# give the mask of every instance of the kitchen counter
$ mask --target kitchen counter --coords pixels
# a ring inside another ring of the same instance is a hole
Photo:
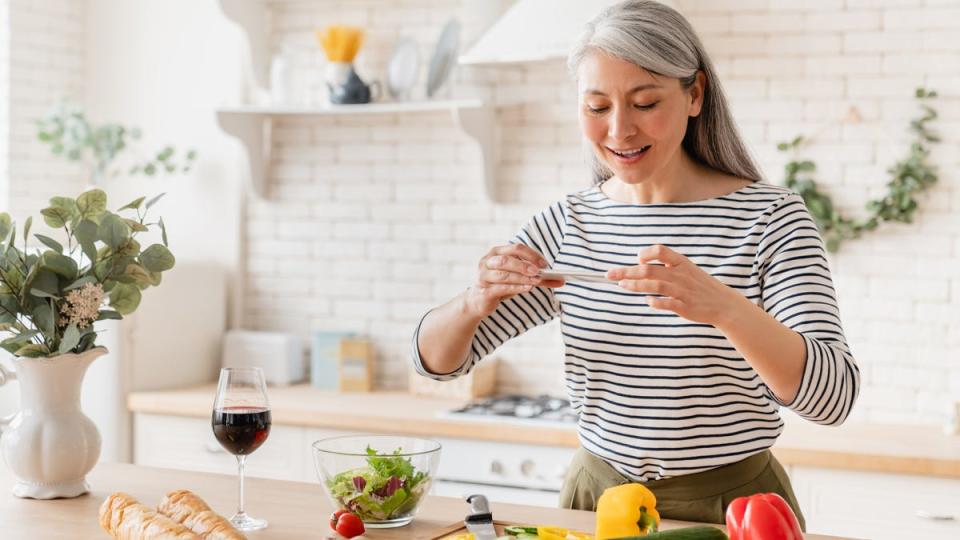
[[[109,537],[100,527],[97,518],[99,506],[110,493],[123,490],[149,506],[155,506],[165,493],[177,489],[190,489],[206,500],[214,510],[227,516],[231,515],[236,503],[237,479],[233,476],[162,469],[120,464],[99,464],[88,477],[92,492],[74,499],[42,501],[15,498],[9,494],[14,479],[4,465],[0,468],[0,520],[3,538],[14,540],[39,539],[102,540]],[[318,484],[249,478],[246,483],[247,509],[252,515],[267,519],[271,524],[266,530],[248,534],[250,540],[323,538],[329,530],[326,519],[333,509]],[[392,529],[368,530],[364,537],[371,539],[429,539],[445,532],[462,520],[468,509],[466,503],[457,499],[431,496],[423,501],[418,515],[409,526]],[[596,515],[591,512],[491,503],[491,509],[496,519],[508,522],[550,524],[578,530],[593,531]],[[686,525],[690,523],[663,521],[663,529]],[[805,535],[810,540],[825,540],[836,537]]]
[[[346,393],[318,390],[306,384],[287,387],[274,387],[269,389],[274,423],[312,427],[384,433],[401,433],[420,436],[453,437],[492,441],[576,447],[579,443],[573,426],[540,426],[527,423],[499,422],[442,417],[443,413],[462,405],[465,401],[423,397],[401,392]],[[839,427],[819,426],[789,415],[784,432],[772,450],[782,463],[789,465],[960,478],[960,436],[950,436],[933,427],[848,423]],[[172,391],[138,392],[128,395],[128,408],[134,412],[195,417],[209,417],[215,391],[213,385]]]

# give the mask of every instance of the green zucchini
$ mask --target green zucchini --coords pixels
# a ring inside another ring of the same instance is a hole
[[[503,529],[505,533],[511,535],[528,534],[537,535],[537,527],[527,526],[520,526],[514,525],[512,526],[507,526]]]
[[[648,534],[643,536],[633,536],[619,538],[615,540],[728,540],[728,536],[720,528],[705,526],[697,526],[693,527],[689,527],[670,529]]]

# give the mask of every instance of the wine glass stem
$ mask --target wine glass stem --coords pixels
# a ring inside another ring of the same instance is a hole
[[[246,455],[237,455],[239,482],[239,492],[238,515],[245,515],[244,502],[244,470]]]

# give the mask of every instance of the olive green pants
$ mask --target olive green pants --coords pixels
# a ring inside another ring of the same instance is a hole
[[[656,507],[663,519],[724,524],[727,505],[735,498],[752,494],[774,492],[782,496],[789,504],[798,518],[801,528],[805,531],[805,522],[786,472],[768,449],[738,462],[699,473],[650,481],[641,483],[653,492],[657,499]],[[564,508],[595,511],[597,500],[606,488],[631,482],[602,459],[579,447],[568,470],[560,496],[560,506]]]

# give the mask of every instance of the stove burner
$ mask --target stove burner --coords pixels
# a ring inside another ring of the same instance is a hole
[[[572,409],[568,400],[545,395],[535,397],[511,394],[486,399],[469,403],[463,407],[453,410],[450,414],[477,416],[496,416],[569,423],[577,423],[578,415]]]

